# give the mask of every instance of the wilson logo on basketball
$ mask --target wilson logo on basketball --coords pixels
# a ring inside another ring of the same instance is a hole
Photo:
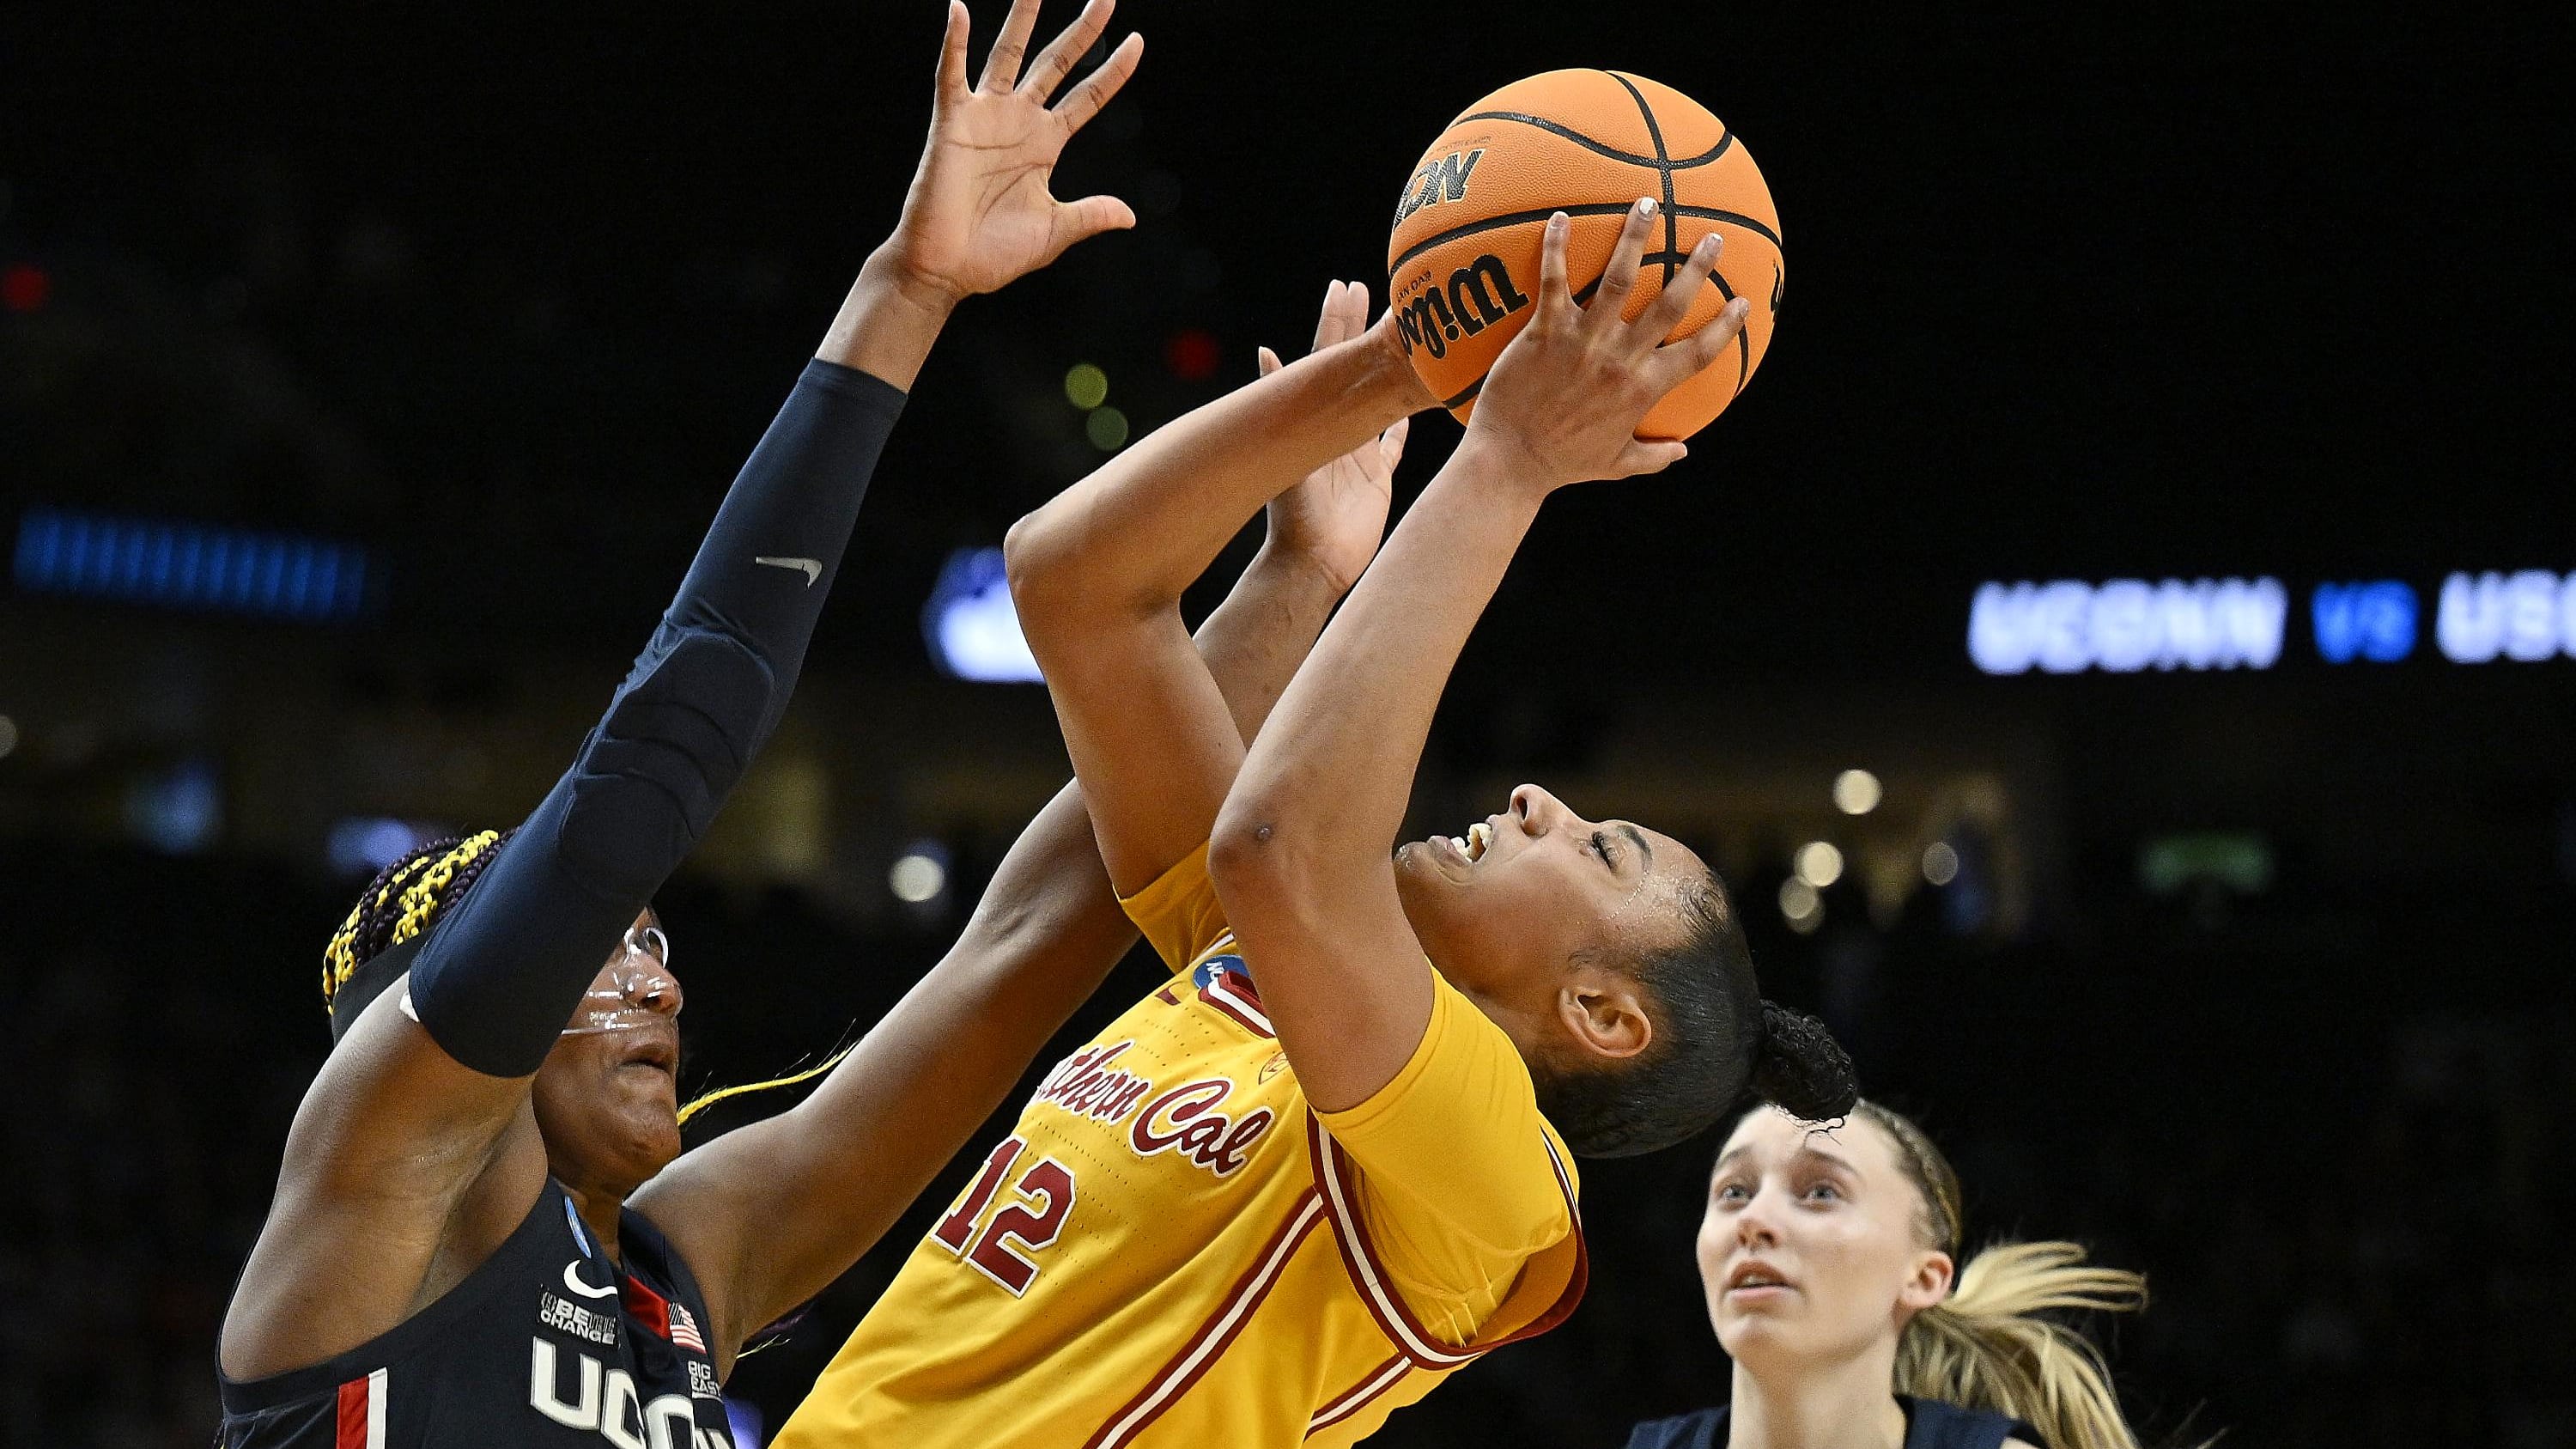
[[[1406,186],[1394,216],[1394,224],[1400,225],[1410,216],[1428,207],[1465,198],[1471,172],[1486,152],[1478,148],[1425,162]]]
[[[1475,335],[1530,305],[1529,299],[1515,288],[1503,261],[1489,253],[1451,273],[1444,288],[1425,279],[1419,294],[1398,304],[1397,324],[1408,356],[1418,347],[1436,359],[1445,357],[1449,341]]]

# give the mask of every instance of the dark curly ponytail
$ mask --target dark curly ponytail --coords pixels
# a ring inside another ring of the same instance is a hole
[[[1848,1117],[1860,1099],[1853,1063],[1821,1021],[1766,1000],[1761,1003],[1762,1031],[1752,1070],[1751,1091],[1759,1099],[1807,1122],[1826,1122]]]

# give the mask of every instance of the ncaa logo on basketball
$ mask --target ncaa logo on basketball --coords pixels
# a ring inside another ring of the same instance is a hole
[[[1426,275],[1411,285],[1420,289],[1407,299],[1394,302],[1399,334],[1408,356],[1418,347],[1436,359],[1446,356],[1448,342],[1473,336],[1530,305],[1530,300],[1515,287],[1506,266],[1498,256],[1488,253],[1451,273],[1444,288]]]
[[[1428,207],[1464,199],[1472,171],[1486,152],[1480,147],[1425,162],[1416,172],[1405,188],[1394,216],[1394,224],[1401,225],[1408,217]]]

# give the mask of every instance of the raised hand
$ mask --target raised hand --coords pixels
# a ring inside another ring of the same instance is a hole
[[[1714,233],[1704,236],[1658,297],[1632,323],[1621,316],[1636,279],[1656,203],[1644,197],[1631,209],[1591,305],[1577,306],[1568,288],[1566,251],[1570,222],[1560,211],[1546,225],[1534,317],[1499,356],[1484,385],[1461,446],[1491,455],[1509,480],[1547,491],[1575,482],[1661,471],[1687,454],[1682,442],[1638,440],[1635,429],[1661,397],[1718,358],[1733,342],[1750,308],[1740,297],[1694,334],[1668,345],[1662,341],[1680,324],[1716,262],[1722,242]]]
[[[1392,478],[1409,430],[1409,419],[1400,419],[1378,436],[1313,473],[1268,504],[1268,534],[1273,545],[1298,550],[1322,567],[1338,590],[1348,590],[1373,558],[1382,539],[1391,502]],[[1367,288],[1360,282],[1330,283],[1310,349],[1319,352],[1367,331]],[[1277,354],[1265,346],[1259,350],[1260,375],[1267,376],[1283,367]]]
[[[969,15],[963,0],[950,0],[930,134],[898,226],[884,252],[915,301],[952,303],[969,295],[993,291],[1052,262],[1073,244],[1104,231],[1132,227],[1136,218],[1124,202],[1106,195],[1059,202],[1049,191],[1052,170],[1070,138],[1104,107],[1134,72],[1142,52],[1142,36],[1130,33],[1100,66],[1051,106],[1048,100],[1107,27],[1115,0],[1090,0],[1076,20],[1022,69],[1041,0],[1015,0],[976,83],[967,82]]]

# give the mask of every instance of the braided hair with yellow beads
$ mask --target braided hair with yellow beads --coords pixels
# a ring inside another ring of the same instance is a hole
[[[384,987],[399,976],[411,953],[388,954],[420,938],[442,911],[464,896],[516,829],[440,839],[422,845],[386,866],[370,882],[325,948],[322,990],[335,1041]]]

